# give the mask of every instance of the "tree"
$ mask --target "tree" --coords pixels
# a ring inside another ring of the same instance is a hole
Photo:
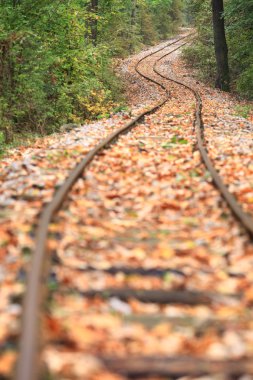
[[[230,83],[229,71],[228,56],[228,49],[226,40],[225,29],[224,16],[223,18],[224,7],[223,0],[212,0],[213,27],[214,37],[215,52],[217,68],[216,88],[220,88],[220,89],[225,91],[229,91]]]
[[[91,36],[93,45],[97,46],[96,45],[97,41],[97,37],[98,29],[97,31],[98,25],[97,17],[98,7],[98,0],[91,0],[90,7],[92,16],[91,17],[90,25],[91,27]]]
[[[172,33],[173,17],[167,14],[172,8],[172,3],[180,3],[181,0],[69,0],[65,1],[39,0],[0,0],[0,145],[3,140],[10,143],[12,135],[36,133],[49,133],[58,129],[61,124],[74,122],[78,122],[106,114],[116,107],[119,101],[121,84],[113,72],[113,56],[125,56],[141,47],[143,43],[154,43]]]
[[[234,86],[240,94],[245,96],[250,99],[253,99],[253,50],[252,46],[253,36],[253,0],[230,0],[226,2],[225,10],[226,28],[229,45],[229,58],[231,67],[230,72],[232,79],[233,88]]]

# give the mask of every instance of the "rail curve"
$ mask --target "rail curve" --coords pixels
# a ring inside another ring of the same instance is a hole
[[[140,66],[145,59],[163,50],[180,42],[180,46],[175,47],[172,51],[168,52],[158,59],[153,68],[155,73],[162,78],[176,83],[183,86],[189,90],[194,94],[196,101],[195,125],[198,145],[203,161],[210,172],[215,184],[233,212],[245,229],[253,236],[253,220],[245,214],[236,200],[223,183],[212,163],[205,148],[204,131],[204,127],[202,119],[202,101],[199,93],[188,85],[172,78],[167,77],[160,73],[157,67],[158,63],[165,57],[187,44],[189,39],[194,34],[190,33],[164,45],[158,49],[147,54],[136,63],[135,68],[136,72],[147,80],[157,85],[165,91],[165,97],[154,105],[143,112],[128,123],[111,134],[103,140],[83,158],[81,162],[71,171],[68,177],[61,187],[56,192],[51,202],[46,206],[42,212],[38,225],[34,250],[30,269],[28,277],[27,288],[23,309],[22,329],[20,341],[20,351],[15,376],[15,380],[39,380],[42,369],[41,356],[42,344],[40,323],[43,310],[43,306],[47,296],[47,290],[45,285],[48,276],[51,260],[50,256],[47,253],[47,242],[49,226],[53,218],[62,206],[65,199],[75,183],[80,178],[87,167],[98,154],[104,149],[112,144],[122,135],[128,132],[135,127],[143,120],[144,116],[155,112],[166,103],[170,95],[169,91],[165,85],[146,75],[141,71]],[[117,362],[111,362],[108,358],[108,363],[111,363],[111,367],[117,368]]]
[[[205,147],[206,144],[204,134],[204,124],[202,118],[202,107],[203,109],[202,100],[200,94],[198,91],[189,85],[181,81],[166,76],[159,71],[157,67],[159,62],[170,53],[166,53],[157,60],[153,68],[156,74],[165,79],[173,82],[182,86],[191,91],[194,95],[196,100],[195,125],[198,147],[203,161],[206,167],[210,173],[213,181],[215,185],[223,197],[227,204],[241,224],[253,239],[253,218],[244,212],[242,208],[234,196],[230,192],[217,171],[208,155],[208,151]]]
[[[170,95],[165,86],[156,81],[141,74],[138,68],[139,64],[146,58],[154,54],[185,39],[189,38],[190,34],[169,43],[153,52],[148,54],[137,62],[135,67],[137,72],[148,80],[163,88],[166,93],[166,97],[153,106],[143,112],[128,123],[111,134],[106,138],[87,154],[84,158],[70,173],[67,179],[55,194],[52,200],[44,209],[39,220],[35,242],[35,247],[34,251],[27,283],[27,290],[25,296],[23,309],[22,324],[20,343],[20,351],[15,376],[15,380],[38,380],[41,369],[40,354],[41,350],[40,323],[40,314],[43,309],[43,304],[46,297],[46,288],[44,284],[46,280],[50,265],[50,258],[47,254],[47,241],[49,224],[54,216],[61,207],[69,192],[78,179],[81,177],[85,169],[100,152],[114,142],[120,136],[128,132],[140,122],[147,115],[153,113],[163,105],[164,105]]]

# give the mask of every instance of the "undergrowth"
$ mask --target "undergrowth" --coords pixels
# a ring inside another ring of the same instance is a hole
[[[253,18],[253,0],[228,0],[224,3],[225,11],[224,15],[225,19],[227,40],[229,52],[229,59],[231,83],[231,89],[240,96],[253,101],[253,26],[252,22]],[[216,65],[213,36],[211,2],[208,0],[187,0],[190,14],[189,19],[194,24],[198,31],[198,35],[191,47],[184,48],[183,56],[188,65],[196,69],[200,79],[211,85],[215,85]]]
[[[74,0],[55,2],[47,0],[35,2],[31,0],[16,1],[7,0],[0,2],[0,119],[1,145],[5,144],[10,145],[22,140],[19,134],[26,136],[30,133],[43,135],[57,131],[62,124],[71,123],[79,123],[109,115],[116,107],[122,107],[125,103],[122,84],[114,72],[114,57],[124,57],[138,50],[145,44],[155,44],[159,39],[168,37],[180,23],[182,8],[182,0],[116,0],[112,2],[100,0],[97,8],[93,8],[90,0]]]

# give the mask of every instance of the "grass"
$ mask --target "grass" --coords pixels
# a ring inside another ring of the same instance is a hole
[[[31,145],[36,139],[42,137],[42,136],[33,132],[15,133],[14,135],[13,142],[12,142],[8,144],[5,143],[4,132],[0,130],[0,159],[7,155],[8,151],[15,148],[22,146],[26,147]],[[113,114],[124,111],[129,111],[129,107],[124,104],[118,104],[112,111]],[[97,120],[105,118],[108,118],[112,115],[109,113],[105,113],[97,116]],[[54,132],[56,131],[51,131]]]
[[[42,136],[37,134],[29,132],[22,134],[15,134],[12,143],[6,144],[4,140],[4,134],[1,130],[0,133],[0,159],[5,156],[8,152],[9,150],[22,146],[30,146],[37,138]]]
[[[108,118],[112,115],[110,114],[116,114],[123,111],[129,111],[129,107],[125,105],[119,105],[114,108],[113,108],[111,113],[105,113],[101,114],[96,117],[97,119],[98,120],[106,118]]]
[[[248,105],[239,105],[235,107],[235,112],[236,116],[240,116],[246,119],[248,118],[253,111],[253,110],[252,106]]]

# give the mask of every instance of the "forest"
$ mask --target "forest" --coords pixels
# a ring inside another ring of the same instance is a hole
[[[229,60],[231,89],[239,95],[253,100],[253,5],[253,0],[224,0],[224,17]],[[205,80],[209,83],[215,83],[216,67],[214,49],[213,27],[211,9],[211,2],[208,0],[196,0],[192,1],[188,1],[188,6],[187,8],[189,20],[197,26],[198,36],[194,45],[186,49],[185,53],[185,57],[188,63],[198,70],[201,79]]]
[[[126,57],[147,45],[153,45],[159,41],[164,40],[176,32],[179,26],[195,25],[198,33],[195,43],[184,51],[185,58],[188,63],[198,70],[200,77],[210,83],[214,83],[215,71],[215,61],[211,9],[211,2],[207,0],[85,0],[52,1],[40,0],[35,3],[29,0],[1,0],[0,8],[0,142],[11,143],[15,135],[28,133],[33,136],[54,132],[64,123],[76,123],[108,114],[124,103],[124,92],[121,84],[114,72],[116,58]],[[243,97],[252,98],[253,58],[252,44],[253,34],[253,0],[226,0],[224,13],[229,52],[229,60],[231,72],[231,88]]]
[[[11,141],[13,132],[29,132],[42,134],[54,131],[60,125],[67,122],[78,122],[107,113],[118,105],[116,101],[121,95],[120,84],[113,72],[114,58],[127,56],[146,44],[150,45],[171,35],[181,23],[182,5],[181,0],[111,0],[90,1],[80,0],[56,1],[40,0],[35,2],[28,0],[1,0],[0,7],[0,107],[1,130],[5,132],[5,141]]]

